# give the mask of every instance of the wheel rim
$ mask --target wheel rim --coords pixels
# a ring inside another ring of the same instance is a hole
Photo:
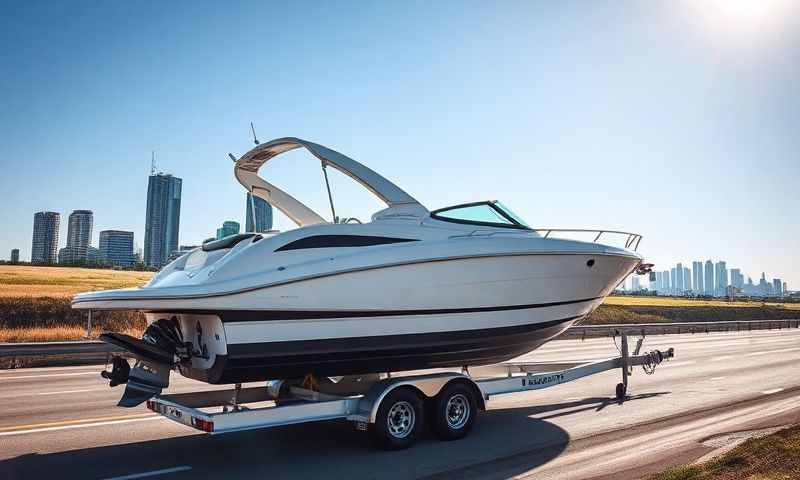
[[[470,415],[470,405],[468,400],[464,394],[456,394],[449,399],[446,406],[446,416],[448,426],[452,429],[461,429],[467,422]]]
[[[388,431],[394,438],[404,438],[412,432],[415,424],[415,411],[411,404],[405,401],[401,401],[392,405],[388,413],[387,420]]]

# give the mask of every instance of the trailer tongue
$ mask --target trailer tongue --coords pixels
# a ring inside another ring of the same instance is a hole
[[[494,396],[547,388],[617,368],[622,371],[622,380],[616,387],[616,398],[622,403],[627,395],[628,378],[634,366],[642,366],[646,373],[652,373],[659,364],[674,357],[673,348],[663,351],[655,350],[639,355],[643,340],[638,342],[633,355],[629,354],[627,336],[621,335],[620,356],[597,361],[570,363],[508,363],[451,371],[403,375],[393,374],[343,377],[336,379],[306,379],[268,381],[266,387],[241,388],[238,383],[233,390],[160,395],[147,399],[147,408],[172,420],[211,434],[215,434],[324,420],[345,419],[355,424],[358,429],[370,431],[377,444],[384,449],[405,448],[414,443],[423,424],[429,422],[437,436],[446,440],[461,438],[468,433],[478,412],[486,409],[486,404]]]

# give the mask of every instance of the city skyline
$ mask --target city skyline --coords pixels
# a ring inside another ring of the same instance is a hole
[[[648,262],[671,267],[673,258],[696,260],[708,251],[731,260],[745,272],[778,271],[793,285],[800,285],[800,259],[794,250],[800,227],[790,214],[800,202],[797,121],[800,99],[794,92],[800,75],[800,17],[795,6],[773,17],[761,36],[698,27],[709,18],[694,7],[594,2],[588,5],[564,3],[546,9],[536,3],[513,5],[476,4],[467,9],[451,4],[428,6],[420,18],[418,5],[328,6],[311,11],[291,4],[267,36],[259,26],[272,9],[267,5],[217,5],[190,11],[178,5],[162,5],[157,20],[148,11],[117,3],[97,5],[70,16],[67,7],[54,3],[18,4],[2,17],[6,69],[16,73],[6,77],[0,121],[6,139],[0,146],[4,199],[0,254],[5,259],[17,247],[23,259],[30,258],[31,216],[36,211],[94,210],[96,231],[121,228],[144,240],[145,177],[153,149],[162,167],[184,179],[180,243],[198,244],[225,218],[243,222],[241,187],[233,177],[228,152],[238,157],[252,147],[251,120],[260,140],[292,135],[327,145],[362,162],[401,186],[430,209],[482,199],[500,199],[534,227],[593,228],[633,231],[644,235],[639,250]],[[319,212],[329,212],[318,162],[295,162],[292,154],[266,167],[270,180]],[[344,192],[353,183],[330,172],[338,214],[366,220],[383,206],[369,196]],[[273,227],[283,231],[293,226],[276,210]],[[677,190],[667,201],[653,201],[666,184]],[[593,33],[591,42],[576,42],[586,31],[588,21]],[[230,76],[247,65],[247,76]],[[338,72],[321,80],[319,71]],[[257,50],[264,61],[252,61]],[[31,172],[39,173],[32,188]]]

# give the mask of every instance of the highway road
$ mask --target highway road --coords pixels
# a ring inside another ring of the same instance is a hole
[[[548,389],[496,397],[480,417],[469,437],[455,442],[438,442],[429,433],[409,451],[385,452],[373,449],[367,435],[345,422],[326,422],[212,436],[205,435],[157,416],[142,408],[124,409],[114,406],[123,388],[110,389],[98,373],[98,366],[0,370],[0,479],[42,478],[119,479],[148,478],[164,479],[297,477],[386,478],[432,477],[464,478],[611,479],[639,478],[666,465],[691,461],[713,450],[700,442],[722,433],[800,422],[800,330],[741,333],[649,336],[645,349],[675,347],[677,357],[649,376],[636,368],[629,389],[630,399],[619,405],[613,397],[620,371],[612,371]],[[618,354],[610,338],[554,341],[523,359],[534,361],[562,361],[610,357]],[[189,391],[211,387],[173,375],[170,392]]]

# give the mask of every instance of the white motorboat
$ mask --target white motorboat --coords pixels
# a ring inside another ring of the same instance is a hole
[[[235,176],[248,192],[267,201],[300,227],[280,234],[241,234],[210,242],[165,266],[145,287],[84,293],[75,296],[72,308],[98,310],[143,310],[150,326],[142,340],[119,334],[106,334],[102,337],[160,372],[155,380],[141,372],[129,374],[150,396],[166,383],[162,370],[178,369],[183,375],[211,383],[233,383],[271,379],[362,374],[431,368],[493,364],[532,351],[590,313],[629,273],[648,269],[637,252],[640,235],[624,233],[625,248],[597,243],[604,232],[598,231],[594,242],[554,238],[554,230],[533,229],[498,201],[475,202],[430,211],[397,186],[365,166],[326,147],[296,138],[282,138],[258,145],[235,162]],[[303,147],[321,161],[323,168],[332,167],[348,175],[388,205],[364,223],[351,219],[330,221],[258,175],[262,166],[276,155]],[[127,368],[115,360],[115,373],[105,375],[115,383],[129,381]]]

